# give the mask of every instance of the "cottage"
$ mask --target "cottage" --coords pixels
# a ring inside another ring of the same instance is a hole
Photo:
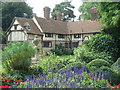
[[[71,22],[65,22],[61,21],[61,16],[58,12],[57,16],[57,20],[51,20],[49,17],[50,13],[50,9],[49,7],[45,7],[44,10],[44,16],[45,18],[38,17],[36,16],[31,19],[16,17],[13,20],[13,21],[10,26],[7,32],[8,37],[7,41],[9,42],[14,41],[18,41],[22,42],[23,41],[27,41],[32,44],[33,44],[33,40],[36,38],[39,39],[40,43],[42,44],[43,50],[44,52],[48,51],[53,48],[55,48],[55,45],[59,43],[62,43],[65,47],[66,48],[74,48],[78,46],[79,45],[81,45],[84,40],[89,40],[91,35],[95,34],[99,32],[99,30],[103,25],[96,21],[90,20],[81,21]]]

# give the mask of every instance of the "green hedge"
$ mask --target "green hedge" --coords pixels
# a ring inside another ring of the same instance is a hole
[[[84,64],[83,64],[80,62],[75,62],[70,64],[69,64],[61,69],[60,68],[59,72],[63,71],[67,71],[69,69],[74,70],[74,67],[78,67],[76,68],[81,69],[83,65],[84,66]],[[88,71],[87,67],[85,66],[86,70]]]
[[[102,59],[97,59],[93,60],[86,65],[89,69],[93,71],[93,72],[99,69],[101,66],[105,66],[110,67],[110,63]]]

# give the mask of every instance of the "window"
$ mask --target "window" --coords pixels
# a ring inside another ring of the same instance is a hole
[[[20,24],[15,24],[14,26],[14,30],[17,30],[17,26]]]
[[[44,41],[43,43],[43,47],[52,47],[52,42],[50,41]]]
[[[58,34],[58,38],[64,38],[64,34]]]
[[[75,48],[79,47],[78,46],[78,42],[73,42],[74,49]]]
[[[81,35],[79,34],[74,34],[74,38],[81,38]]]
[[[45,37],[53,37],[53,34],[51,33],[45,33]]]

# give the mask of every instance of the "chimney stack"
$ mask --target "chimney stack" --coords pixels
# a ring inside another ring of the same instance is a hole
[[[95,20],[98,19],[98,11],[97,13],[96,8],[91,8],[90,10],[91,16],[91,20]]]
[[[56,19],[60,21],[61,21],[61,18],[62,16],[60,12],[57,12],[56,15]]]
[[[44,10],[44,18],[48,20],[49,20],[50,16],[50,8],[48,7],[44,7],[43,12]]]

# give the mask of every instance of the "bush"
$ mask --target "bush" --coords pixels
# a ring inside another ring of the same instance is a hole
[[[31,75],[35,75],[42,74],[43,73],[43,69],[37,64],[33,64],[35,65],[30,66],[28,74]]]
[[[120,72],[120,58],[118,58],[116,62],[111,66],[113,70],[117,71],[115,72]]]
[[[74,55],[75,55],[77,60],[80,61],[87,63],[88,63],[93,60],[96,59],[103,59],[109,62],[109,63],[113,63],[113,61],[111,61],[111,56],[104,52],[98,53],[96,53],[89,51],[89,48],[87,46],[83,45],[79,46],[78,48],[74,49]]]
[[[118,52],[118,49],[116,45],[115,41],[112,37],[111,35],[104,34],[100,33],[102,34],[97,34],[93,36],[90,43],[89,42],[90,50],[93,52],[98,53],[105,52],[109,55],[111,56],[113,61],[116,61],[116,54],[114,54]]]
[[[120,73],[118,73],[110,68],[108,67],[103,66],[101,67],[100,68],[100,72],[104,72],[102,71],[106,72],[106,78],[104,79],[107,79],[112,85],[119,84],[120,82],[119,78],[120,80]]]
[[[51,49],[51,51],[53,54],[60,55],[73,55],[73,50],[69,49],[65,49],[63,45],[60,43],[61,44],[56,44],[55,47],[55,49]]]
[[[94,60],[93,60],[86,65],[90,70],[94,72],[94,71],[99,70],[99,69],[101,66],[105,66],[110,67],[110,63],[102,59],[96,59]]]
[[[88,71],[87,67],[84,66],[85,65],[80,62],[73,62],[75,63],[71,63],[67,65],[61,69],[60,68],[59,72],[63,71],[67,71],[67,69],[75,70],[74,69],[74,67],[78,67],[76,68],[81,69],[83,66],[84,68],[85,69]]]
[[[3,64],[2,64],[4,68],[8,71],[11,71],[12,69],[15,70],[28,70],[29,66],[30,66],[31,62],[30,58],[35,55],[35,48],[34,50],[33,46],[30,45],[26,42],[11,42],[7,44],[8,46],[4,48],[4,49],[2,53],[2,60]]]

